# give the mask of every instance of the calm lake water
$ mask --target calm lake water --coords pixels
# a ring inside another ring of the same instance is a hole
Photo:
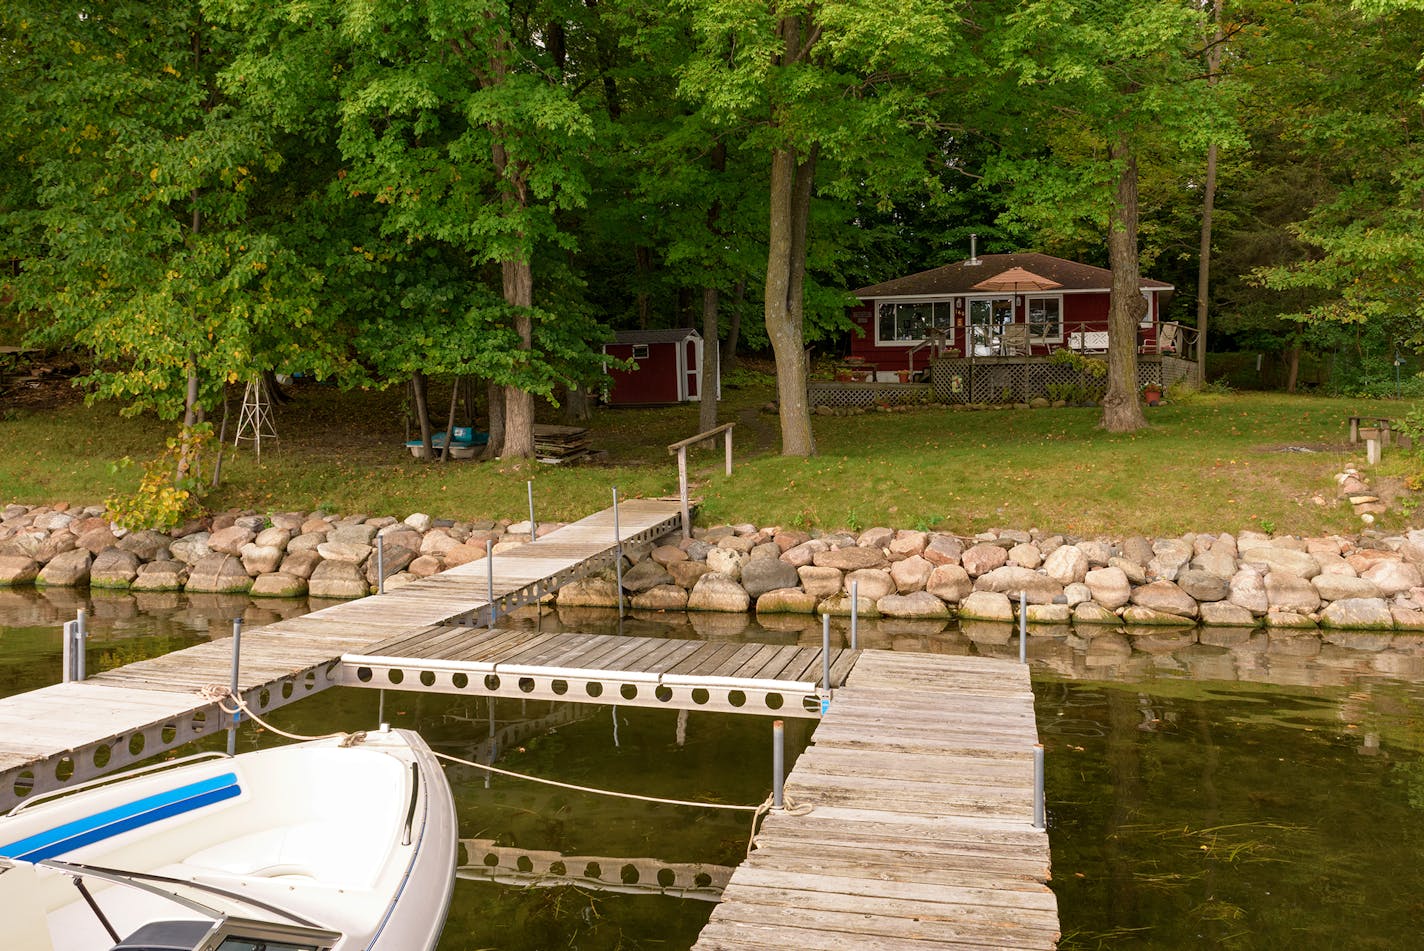
[[[1066,949],[1415,947],[1424,889],[1424,638],[1370,635],[1322,637],[1239,632],[1109,632],[1087,639],[1066,628],[1039,631],[1030,640],[1039,726],[1047,752],[1050,839]],[[586,785],[678,798],[756,804],[769,790],[770,727],[768,718],[631,709],[497,701],[387,692],[384,718],[419,731],[440,751],[479,760],[489,754],[491,727],[499,737],[501,767]],[[571,874],[595,860],[602,880],[623,886],[624,866],[671,862],[731,867],[746,851],[746,814],[618,801],[452,767],[462,838],[566,857]],[[241,597],[87,595],[64,591],[0,591],[0,696],[54,682],[59,668],[59,625],[82,606],[91,612],[91,672],[227,634],[237,613],[251,626],[310,610],[308,602],[257,603]],[[713,908],[709,901],[567,887],[529,888],[461,878],[440,949],[686,949]],[[860,646],[945,653],[1017,656],[1015,633],[1008,626],[865,623]],[[632,616],[620,623],[625,634],[819,644],[819,626],[811,619],[777,619],[765,628],[735,617]],[[372,726],[382,701],[378,691],[337,688],[273,714],[277,726],[312,733]],[[547,613],[536,622],[545,629],[620,630],[615,612]],[[811,725],[790,720],[791,752],[804,748]],[[268,734],[244,730],[241,748],[273,743]],[[467,862],[481,865],[483,844],[473,846]]]

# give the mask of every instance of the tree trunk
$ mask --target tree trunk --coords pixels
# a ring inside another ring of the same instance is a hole
[[[804,222],[801,226],[802,240],[797,240],[796,204],[798,163],[794,150],[774,149],[772,156],[768,242],[768,260],[764,309],[765,323],[775,358],[783,455],[807,457],[814,454],[815,448],[806,393],[806,366],[804,354],[800,288],[792,288],[804,272],[804,260],[797,266],[794,256],[798,243],[804,255]]]
[[[1108,386],[1104,400],[1102,426],[1110,432],[1132,432],[1147,425],[1137,389],[1137,344],[1139,324],[1147,309],[1147,303],[1142,294],[1139,268],[1137,170],[1134,152],[1125,140],[1119,140],[1111,149],[1110,156],[1121,164],[1109,225],[1108,243],[1112,278],[1109,313]]]
[[[1211,247],[1215,193],[1217,188],[1218,146],[1214,141],[1208,145],[1199,256],[1196,357],[1198,384],[1206,383],[1206,364],[1209,306]],[[1207,53],[1208,83],[1215,86],[1218,80],[1224,37],[1222,28],[1223,0],[1213,0],[1214,31],[1213,40]]]
[[[590,417],[590,408],[587,390],[581,384],[574,384],[567,387],[563,407],[563,418],[565,423],[569,425],[580,425],[587,422]]]
[[[704,432],[717,426],[718,402],[719,353],[718,344],[718,290],[714,287],[703,288],[702,301],[702,328],[703,344],[701,352],[702,357],[699,378],[700,403],[699,410],[699,430]]]
[[[429,417],[427,397],[427,381],[423,371],[415,370],[412,377],[412,385],[416,416],[421,435],[421,440],[424,450],[423,458],[429,460],[433,458],[432,433]]]
[[[505,392],[504,444],[499,457],[503,459],[533,458],[534,454],[533,428],[534,424],[534,400],[532,394],[510,385]],[[505,302],[517,308],[513,323],[520,339],[520,350],[527,352],[532,350],[532,319],[528,311],[532,304],[532,267],[527,261],[506,261],[502,266]]]
[[[1287,377],[1285,387],[1286,392],[1292,394],[1296,392],[1298,380],[1301,347],[1297,339],[1286,351],[1287,367]]]
[[[452,384],[451,394],[447,418],[446,438],[440,454],[440,461],[445,462],[452,458],[453,440],[460,385],[460,380],[457,375]]]
[[[730,320],[726,337],[721,343],[719,373],[724,374],[736,366],[736,352],[739,341],[743,305],[745,301],[746,280],[739,280],[734,289],[732,304],[730,311]]]
[[[480,458],[487,461],[498,458],[502,451],[505,437],[505,388],[493,382],[488,382],[487,387],[488,417],[488,440],[485,449]]]

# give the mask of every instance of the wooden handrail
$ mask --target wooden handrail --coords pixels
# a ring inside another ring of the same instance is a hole
[[[719,434],[725,434],[725,472],[729,477],[732,473],[733,458],[732,453],[732,433],[735,423],[729,422],[668,446],[669,454],[676,454],[678,459],[679,483],[683,536],[685,540],[691,537],[690,510],[686,456],[687,450],[690,446],[709,441]]]
[[[730,422],[718,426],[712,429],[668,446],[669,454],[674,454],[679,450],[709,440],[713,437],[725,431],[729,431],[735,426],[735,422]]]

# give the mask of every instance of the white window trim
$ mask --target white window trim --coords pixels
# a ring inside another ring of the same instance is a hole
[[[956,299],[930,296],[913,297],[878,298],[873,300],[871,311],[874,347],[913,347],[925,342],[925,338],[913,339],[901,339],[882,341],[879,331],[879,311],[881,303],[892,303],[896,305],[922,303],[943,304],[951,309],[951,325],[945,329],[947,346],[954,344],[956,337],[954,317],[958,312],[954,307]]]
[[[1058,319],[1059,331],[1057,335],[1044,337],[1036,336],[1030,331],[1030,341],[1043,344],[1062,343],[1065,338],[1064,303],[1062,294],[1033,293],[1024,295],[1024,322],[1031,327],[1029,320],[1029,309],[1031,301],[1037,299],[1057,300],[1059,310]]]

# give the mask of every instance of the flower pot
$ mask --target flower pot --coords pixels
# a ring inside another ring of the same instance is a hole
[[[899,382],[903,384],[911,382],[912,372],[908,370],[902,370],[897,372]]]
[[[1143,398],[1147,405],[1154,406],[1161,404],[1162,391],[1157,388],[1147,388],[1143,390]]]

